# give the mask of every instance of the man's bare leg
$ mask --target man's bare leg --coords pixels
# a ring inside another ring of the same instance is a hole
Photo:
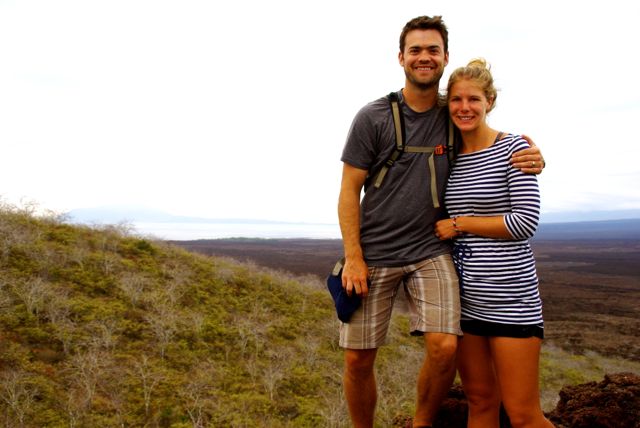
[[[413,423],[415,427],[431,426],[439,409],[453,382],[456,371],[456,352],[458,339],[456,335],[441,333],[425,333],[425,340],[426,353],[424,362],[419,374],[417,390],[417,400],[416,413]]]
[[[346,398],[350,415],[354,428],[372,428],[373,425],[377,396],[376,384],[374,372],[374,365],[377,349],[367,349],[363,350],[345,349],[345,365],[343,383]]]

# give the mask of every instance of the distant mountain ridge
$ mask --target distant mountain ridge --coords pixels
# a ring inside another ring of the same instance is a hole
[[[97,208],[79,208],[72,210],[67,213],[72,223],[90,224],[95,223],[143,222],[160,223],[211,223],[234,224],[250,223],[253,224],[285,224],[289,222],[270,220],[231,218],[211,218],[175,215],[161,211],[144,208],[95,207]]]
[[[147,222],[183,222],[206,223],[248,223],[309,224],[318,224],[317,222],[295,221],[285,221],[241,218],[211,218],[192,216],[174,215],[160,210],[143,207],[114,205],[108,206],[72,209],[67,214],[73,222],[82,223],[115,223],[124,221]],[[541,213],[541,223],[570,223],[603,221],[640,219],[640,209],[628,209],[630,210],[574,211],[569,211],[546,213]]]
[[[541,215],[541,223],[591,222],[595,221],[622,220],[635,219],[640,219],[640,209],[629,209],[625,210],[600,210],[578,211],[568,211],[545,213],[544,211]]]
[[[107,207],[84,208],[74,209],[66,213],[70,218],[71,222],[84,224],[105,223],[110,224],[124,222],[147,222],[170,223],[208,223],[231,224],[243,224],[247,223],[256,224],[304,224],[304,222],[295,223],[284,221],[256,219],[236,218],[210,218],[174,215],[159,210],[137,207],[129,207],[105,206]]]
[[[539,240],[610,239],[640,240],[640,210],[568,212],[563,213],[543,214],[538,230],[534,239]],[[67,213],[71,223],[90,224],[114,224],[126,222],[137,224],[150,223],[161,223],[170,229],[174,223],[177,229],[179,224],[254,225],[276,225],[283,229],[288,225],[316,225],[322,223],[304,222],[294,222],[254,219],[224,218],[208,218],[172,215],[162,211],[147,208],[108,206],[104,207],[76,209]],[[253,237],[251,230],[239,233],[239,237]],[[339,230],[336,224],[335,231],[335,239],[340,239]],[[300,232],[296,231],[291,237],[301,237]],[[200,238],[210,238],[213,236],[203,236]]]
[[[536,234],[533,240],[564,240],[595,239],[604,240],[608,239],[623,240],[640,240],[640,219],[624,219],[622,220],[590,221],[566,223],[540,223]]]

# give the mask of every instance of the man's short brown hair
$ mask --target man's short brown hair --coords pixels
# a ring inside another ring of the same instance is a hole
[[[399,42],[400,52],[403,53],[405,46],[405,41],[407,33],[413,30],[428,30],[432,29],[437,31],[441,34],[444,44],[444,52],[448,54],[448,30],[441,16],[436,16],[432,17],[426,16],[421,16],[413,19],[406,23],[401,33]]]

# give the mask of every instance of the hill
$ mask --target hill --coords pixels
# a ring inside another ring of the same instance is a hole
[[[640,332],[640,240],[624,239],[588,240],[537,240],[531,242],[537,261],[537,268],[540,279],[547,340],[572,353],[596,352],[640,362],[640,344],[637,340]],[[174,241],[176,245],[205,254],[232,257],[242,261],[250,261],[260,265],[292,272],[298,275],[314,275],[320,280],[326,276],[342,253],[342,240],[276,239],[238,239]],[[401,295],[398,306],[401,310],[404,303]]]
[[[341,395],[342,354],[337,346],[337,322],[330,299],[320,283],[298,280],[287,274],[225,259],[200,256],[174,246],[129,235],[128,231],[108,226],[100,228],[67,225],[55,217],[37,217],[28,211],[5,206],[0,211],[0,425],[8,427],[103,427],[129,426],[164,427],[345,426],[346,410]],[[379,377],[386,387],[380,401],[381,423],[389,425],[394,412],[412,409],[413,400],[414,367],[422,354],[419,342],[398,333],[408,327],[406,319],[397,318],[391,334],[396,346],[381,352]]]
[[[640,281],[640,240],[621,240],[573,239],[569,240],[535,240],[532,245],[537,262],[545,321],[545,340],[542,363],[542,380],[545,408],[550,409],[555,405],[558,391],[564,382],[571,384],[599,380],[598,373],[620,371],[640,372]],[[339,240],[282,239],[237,239],[174,241],[176,245],[209,255],[225,256],[271,268],[290,271],[300,275],[311,275],[319,280],[325,277],[342,253],[342,244]],[[397,306],[401,313],[404,304],[401,292]]]
[[[337,345],[337,323],[325,286],[314,276],[299,277],[285,271],[265,268],[252,263],[196,254],[170,244],[141,238],[122,228],[67,225],[56,217],[37,217],[27,210],[2,205],[0,213],[0,424],[9,427],[316,427],[343,427],[348,425],[341,385],[342,354]],[[414,411],[415,381],[423,355],[421,340],[407,335],[408,321],[401,313],[394,318],[388,345],[380,350],[376,375],[380,384],[377,423],[384,428]],[[605,372],[638,371],[638,366],[619,358],[606,358],[596,354],[573,355],[552,346],[544,351],[542,381],[552,409],[562,385],[601,379]]]

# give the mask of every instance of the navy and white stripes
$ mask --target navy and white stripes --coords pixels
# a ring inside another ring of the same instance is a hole
[[[494,143],[491,147],[477,152],[459,155],[450,175],[445,200],[450,217],[469,216],[504,216],[505,225],[514,239],[493,239],[470,234],[465,234],[457,238],[454,245],[454,257],[461,279],[461,300],[462,318],[512,324],[542,324],[542,310],[534,259],[528,240],[533,236],[538,224],[540,205],[540,198],[536,175],[526,174],[510,166],[509,160],[514,152],[529,147],[526,141],[520,137],[509,134]]]

